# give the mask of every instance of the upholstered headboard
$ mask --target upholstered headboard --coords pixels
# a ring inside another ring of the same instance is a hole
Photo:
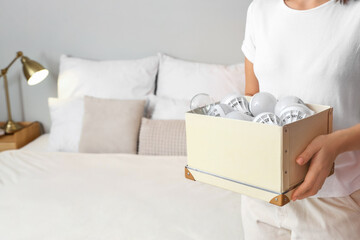
[[[19,0],[2,3],[3,12],[0,16],[0,28],[3,32],[0,41],[0,68],[4,68],[15,55],[16,51],[21,50],[28,56],[40,62],[50,70],[51,74],[45,82],[33,87],[28,86],[20,73],[21,64],[17,63],[8,73],[12,111],[14,120],[41,121],[48,132],[50,121],[47,103],[47,97],[55,97],[57,92],[56,85],[60,54],[66,54],[84,58],[104,60],[109,59],[133,59],[153,55],[158,52],[163,52],[183,59],[211,63],[231,64],[244,61],[241,46],[244,34],[247,7],[252,0],[134,0],[72,1],[68,0],[58,1],[32,0],[34,1]],[[3,92],[3,82],[1,78],[0,83],[0,121],[6,120],[5,99]]]

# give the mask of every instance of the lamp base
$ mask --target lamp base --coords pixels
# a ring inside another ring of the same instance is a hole
[[[9,121],[8,120],[4,126],[3,125],[3,129],[4,129],[6,134],[12,134],[17,131],[23,128],[23,126],[21,124],[14,122],[10,120]]]

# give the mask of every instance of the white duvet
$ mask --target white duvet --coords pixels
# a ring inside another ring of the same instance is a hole
[[[105,155],[69,153],[51,153],[20,150],[0,153],[0,240],[27,239],[35,240],[70,239],[190,239],[223,240],[242,239],[242,231],[239,194],[198,182],[191,181],[184,178],[185,157],[168,157],[129,155],[121,154]]]

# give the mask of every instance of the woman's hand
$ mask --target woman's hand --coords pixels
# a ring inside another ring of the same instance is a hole
[[[299,165],[303,165],[310,161],[310,165],[308,171],[306,175],[303,183],[293,192],[292,197],[293,201],[302,199],[316,194],[320,190],[323,185],[333,166],[335,159],[339,153],[339,142],[335,140],[337,139],[335,133],[326,135],[322,135],[315,138],[299,156],[296,161]]]

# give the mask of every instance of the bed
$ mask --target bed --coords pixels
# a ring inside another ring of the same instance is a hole
[[[85,124],[86,104],[83,119],[78,117],[80,104],[67,102],[71,109],[59,111],[60,105],[56,103],[56,109],[50,109],[52,127],[49,134],[45,134],[21,149],[0,153],[0,239],[123,239],[231,239],[243,239],[241,217],[241,195],[230,191],[186,179],[184,175],[184,167],[186,163],[186,156],[168,155],[169,149],[161,154],[154,152],[149,153],[140,149],[136,152],[118,153],[104,152],[104,148],[94,153],[87,152],[86,145],[80,153],[81,141],[95,139],[88,134],[96,134],[95,140],[102,137],[103,131],[90,132],[80,124]],[[176,119],[184,116],[184,104],[188,105],[189,96],[202,90],[196,86],[188,91],[182,86],[184,96],[171,99],[181,87],[174,86],[173,82],[166,83],[163,79],[172,78],[159,72],[157,91],[157,100],[147,105],[156,104],[151,117]],[[65,66],[60,66],[59,89],[59,99],[68,101],[72,96],[83,95],[114,98],[120,95],[114,92],[116,81],[105,91],[96,79],[92,82],[97,86],[87,87],[92,84],[90,77],[97,74],[87,72],[95,67],[87,66],[86,86],[73,76],[85,73],[66,72]],[[205,79],[222,71],[235,71],[235,67],[211,66],[195,64],[190,67],[206,73]],[[140,99],[150,91],[154,91],[154,86],[149,86],[150,90],[143,93],[135,86],[136,91],[122,89],[122,98],[134,98],[134,93],[138,94]],[[139,139],[128,138],[127,142],[134,141],[138,149],[147,138],[141,138],[141,131]],[[222,91],[226,92],[223,79],[218,79],[223,89],[212,86],[214,95]],[[156,75],[159,71],[139,71],[137,62],[135,73]],[[155,149],[156,140],[150,138],[146,146],[151,150]],[[161,144],[167,144],[173,141],[164,140],[171,130],[167,130],[160,140]],[[123,114],[118,120],[111,115],[110,120],[117,123],[124,118]],[[74,68],[73,59],[64,59]],[[90,116],[91,124],[96,120],[96,114]],[[193,81],[187,70],[183,74]],[[233,89],[232,78],[228,88]],[[48,147],[55,144],[59,149]],[[181,79],[181,75],[177,71],[176,76]],[[112,136],[119,129],[113,129]],[[113,141],[120,138],[120,132]],[[98,147],[99,142],[89,150]],[[199,72],[195,72],[194,76],[199,77]],[[175,73],[172,65],[170,73]],[[232,76],[227,72],[223,76]],[[68,83],[64,78],[72,79]],[[176,89],[172,93],[169,88]],[[130,91],[133,95],[128,96]]]
[[[39,151],[48,136],[44,135],[23,149],[0,153],[0,239],[242,239],[242,230],[240,206],[240,195],[223,189],[184,179],[184,169],[187,157],[167,156],[143,156],[131,154],[82,154]]]

